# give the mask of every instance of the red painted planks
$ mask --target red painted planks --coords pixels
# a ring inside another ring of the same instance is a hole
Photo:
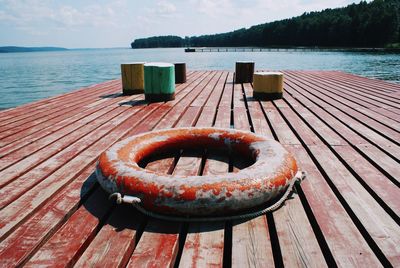
[[[272,265],[274,261],[270,236],[266,216],[263,215],[256,218],[244,221],[233,221],[232,226],[232,267],[266,267]],[[234,96],[237,96],[235,101],[233,103],[233,120],[235,129],[250,131],[250,125],[247,117],[244,97],[241,84],[234,84]]]
[[[279,240],[280,250],[282,257],[283,264],[288,267],[302,266],[311,267],[320,267],[325,266],[325,261],[321,250],[311,225],[301,202],[299,195],[295,195],[292,199],[286,201],[284,206],[272,213]],[[267,119],[262,112],[259,102],[252,101],[251,97],[252,89],[250,84],[244,84],[245,97],[249,106],[249,112],[255,132],[260,134],[259,130],[266,133],[272,133],[272,131],[267,123]],[[270,134],[272,139],[274,137]]]
[[[316,230],[318,242],[327,247],[322,249],[340,266],[380,266],[377,256],[385,263],[384,257],[393,265],[398,265],[398,227],[393,220],[400,208],[397,201],[399,166],[395,159],[399,155],[393,145],[398,137],[396,100],[389,98],[398,91],[399,86],[336,72],[291,72],[286,82],[284,100],[261,103],[250,98],[251,84],[244,84],[244,90],[233,91],[232,73],[215,72],[194,72],[187,84],[177,90],[177,99],[173,102],[154,104],[139,107],[140,103],[130,101],[137,97],[98,98],[99,94],[118,91],[119,81],[114,81],[51,99],[42,101],[0,113],[4,127],[13,122],[13,115],[18,121],[28,123],[27,127],[21,127],[0,140],[0,153],[4,152],[3,169],[26,165],[21,174],[15,174],[16,182],[2,192],[3,202],[11,203],[0,212],[0,259],[8,266],[21,265],[30,259],[30,265],[43,264],[55,265],[53,256],[60,256],[60,265],[67,264],[109,266],[125,266],[128,262],[135,267],[137,263],[158,266],[178,265],[174,259],[180,255],[180,266],[222,265],[224,230],[223,224],[188,224],[187,229],[150,220],[136,248],[135,243],[145,222],[133,214],[129,222],[122,219],[130,209],[123,206],[116,209],[97,212],[87,205],[94,201],[99,202],[98,190],[93,192],[97,185],[90,175],[95,159],[101,151],[125,136],[156,128],[187,126],[208,126],[215,121],[215,126],[250,129],[250,121],[253,131],[276,137],[295,153],[302,168],[308,171],[308,177],[299,187],[302,204],[297,196],[272,215],[279,242],[282,263],[286,266],[323,266],[325,261],[313,234]],[[268,224],[265,217],[261,217],[264,221],[233,224],[232,261],[233,266],[262,263],[276,263],[272,256]],[[184,153],[175,172],[198,171],[200,160]],[[111,105],[116,105],[120,98],[128,101],[116,110],[122,110],[120,115],[114,114],[115,121],[104,123],[107,127],[88,131],[97,119],[113,117]],[[225,172],[228,162],[208,155],[203,172]],[[172,171],[174,159],[158,162],[156,168]],[[67,113],[45,114],[63,103],[70,107]],[[351,94],[345,97],[334,96],[333,92],[344,92],[346,86]],[[185,245],[179,245],[179,231],[186,236]],[[36,110],[31,118],[25,109],[29,107]],[[71,143],[59,143],[64,137],[71,137]],[[81,92],[89,102],[79,102]],[[48,155],[39,152],[45,148],[50,149]],[[373,90],[371,98],[365,94],[369,89]],[[137,114],[127,114],[134,109],[138,109]],[[247,240],[242,240],[237,233],[242,233]],[[36,154],[43,157],[36,160],[32,156]],[[82,228],[77,228],[83,221],[86,225]],[[68,229],[72,235],[64,237]],[[386,93],[381,96],[377,93],[381,90]],[[24,188],[19,187],[22,182],[26,183]],[[89,137],[85,138],[85,128]]]

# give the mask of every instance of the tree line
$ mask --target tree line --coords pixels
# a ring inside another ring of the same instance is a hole
[[[227,47],[256,46],[260,47],[271,46],[308,46],[331,47],[374,47],[399,46],[400,42],[400,0],[375,0],[369,3],[363,1],[358,4],[352,4],[342,8],[328,9],[318,12],[305,13],[300,16],[258,25],[245,29],[245,28],[226,33],[181,38],[177,36],[161,36],[137,39],[130,44],[132,48],[178,47]]]

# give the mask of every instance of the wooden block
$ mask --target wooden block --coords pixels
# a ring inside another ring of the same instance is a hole
[[[144,75],[145,85],[144,89],[146,101],[152,102],[156,102],[173,100],[175,97],[175,74],[174,65],[169,63],[161,63],[155,62],[153,63],[148,63],[144,65]]]
[[[254,79],[253,88],[254,88],[253,97],[260,100],[271,100],[278,99],[282,98],[283,90],[283,74],[279,72],[257,72],[253,75]]]
[[[185,63],[179,62],[181,63],[174,63],[175,69],[175,83],[185,83],[186,81],[186,63]]]
[[[144,62],[134,62],[130,63],[125,63],[121,64],[122,85],[123,89],[123,93],[124,95],[128,95],[144,93]]]
[[[235,72],[235,83],[248,83],[253,82],[254,67],[255,63],[251,61],[238,61],[237,63],[236,61]]]

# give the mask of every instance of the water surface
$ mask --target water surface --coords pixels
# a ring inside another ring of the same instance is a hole
[[[11,53],[0,54],[0,76],[1,80],[0,87],[0,109],[8,108],[56,95],[96,83],[120,77],[120,62],[145,61],[186,62],[188,70],[233,70],[236,61],[251,60],[256,62],[256,69],[281,70],[287,69],[298,70],[338,70],[374,78],[400,83],[400,54],[361,52],[288,51],[270,52],[209,52],[185,53],[182,47],[171,49],[103,49],[73,50],[57,52]]]

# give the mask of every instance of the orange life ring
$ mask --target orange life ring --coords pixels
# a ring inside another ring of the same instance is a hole
[[[140,198],[143,208],[154,212],[184,215],[203,215],[226,214],[261,205],[275,197],[284,191],[294,177],[298,169],[295,158],[279,143],[271,139],[253,133],[230,129],[208,128],[177,128],[148,132],[137,135],[117,143],[101,155],[98,161],[96,170],[97,178],[101,186],[109,193],[119,193]],[[187,177],[161,174],[139,167],[138,163],[144,158],[160,150],[176,148],[187,149],[196,147],[207,148],[228,148],[254,159],[254,164],[236,173],[228,173],[220,175],[191,176]]]

